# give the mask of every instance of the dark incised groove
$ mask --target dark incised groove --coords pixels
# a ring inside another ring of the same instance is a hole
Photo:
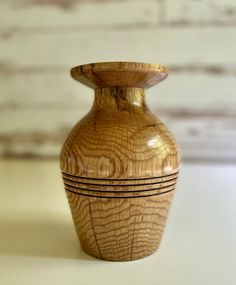
[[[179,173],[178,171],[174,173],[169,174],[161,176],[152,177],[136,178],[116,178],[118,179],[112,178],[94,178],[79,176],[74,175],[67,173],[63,171],[62,170],[62,174],[65,175],[73,177],[80,179],[92,180],[96,180],[103,181],[101,180],[108,181],[130,181],[141,180],[145,180],[158,179],[167,177],[171,176],[176,175]]]
[[[152,191],[164,189],[172,186],[175,186],[176,183],[173,183],[169,185],[161,187],[149,189],[134,190],[120,191],[108,191],[104,190],[92,189],[77,187],[71,185],[64,182],[64,184],[65,186],[70,187],[74,189],[80,190],[84,191],[83,190],[91,192],[99,192],[103,193],[103,192],[108,193],[112,193],[113,194],[118,193],[122,193],[139,192]]]
[[[91,183],[83,182],[72,180],[68,178],[63,176],[63,180],[67,180],[66,181],[75,183],[80,184],[90,185],[99,186],[112,187],[117,186],[121,187],[132,186],[144,186],[149,185],[160,184],[170,182],[176,180],[177,180],[178,177],[177,176],[171,179],[166,180],[158,182],[143,183],[137,184],[107,184]]]
[[[170,189],[170,190],[159,193],[152,194],[148,195],[130,196],[100,196],[87,194],[83,194],[78,192],[73,191],[65,187],[66,191],[68,191],[75,194],[83,196],[98,198],[108,198],[113,199],[113,198],[115,199],[120,198],[118,199],[127,198],[125,199],[130,198],[143,198],[152,196],[156,196],[164,194],[171,192],[175,190],[175,188]]]

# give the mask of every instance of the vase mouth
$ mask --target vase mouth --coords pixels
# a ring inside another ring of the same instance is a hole
[[[167,67],[157,64],[142,63],[138,62],[132,62],[121,61],[117,62],[100,62],[92,63],[76,66],[71,69],[71,76],[76,80],[93,89],[108,87],[129,87],[144,88],[148,88],[156,84],[168,76],[168,71]]]

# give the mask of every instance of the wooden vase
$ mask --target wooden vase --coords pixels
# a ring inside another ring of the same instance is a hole
[[[95,97],[92,109],[83,119],[76,124],[67,138],[62,148],[60,158],[62,175],[76,230],[83,249],[90,255],[104,260],[121,261],[127,261],[143,258],[155,252],[160,244],[174,192],[178,174],[179,158],[178,151],[173,137],[162,122],[152,114],[145,103],[144,89],[156,84],[167,76],[167,69],[161,65],[129,62],[106,62],[82,65],[72,68],[71,73],[73,78],[95,90]]]

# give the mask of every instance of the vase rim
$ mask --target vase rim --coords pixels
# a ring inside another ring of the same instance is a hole
[[[110,61],[108,62],[98,62],[85,64],[76,66],[71,69],[71,76],[75,79],[88,86],[94,89],[104,87],[112,87],[116,86],[133,87],[147,88],[157,83],[167,77],[168,73],[168,68],[162,65],[138,62],[122,61]]]
[[[122,61],[109,61],[105,62],[100,62],[88,63],[76,66],[72,68],[72,70],[76,69],[77,70],[83,68],[84,71],[94,69],[103,71],[110,70],[132,70],[157,71],[161,71],[167,73],[168,73],[168,68],[162,65],[158,64],[146,63],[142,62]]]

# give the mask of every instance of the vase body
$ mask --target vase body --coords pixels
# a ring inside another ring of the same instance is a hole
[[[72,69],[72,77],[96,90],[93,108],[82,120],[75,125],[62,147],[60,160],[63,179],[75,226],[82,247],[88,254],[101,259],[116,261],[123,261],[139,259],[154,253],[160,244],[174,192],[178,174],[179,158],[178,151],[174,139],[163,123],[150,112],[145,103],[144,89],[154,84],[166,77],[166,70],[156,65],[120,62],[122,63],[99,63],[80,66]]]

